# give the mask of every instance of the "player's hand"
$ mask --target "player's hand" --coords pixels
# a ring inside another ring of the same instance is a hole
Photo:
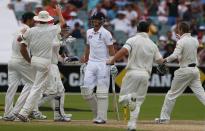
[[[59,14],[57,15],[61,14],[61,6],[60,5],[56,5],[56,9],[55,9],[57,14]]]
[[[105,62],[107,63],[105,64],[110,65],[114,65],[114,62],[110,60],[109,60]]]
[[[163,59],[163,63],[166,64],[167,62],[167,60],[165,59]]]
[[[80,62],[83,63],[87,63],[89,61],[84,57],[86,56],[83,56],[80,58]]]

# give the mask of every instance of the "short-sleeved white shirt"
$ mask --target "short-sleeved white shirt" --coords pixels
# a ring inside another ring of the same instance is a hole
[[[20,31],[29,29],[29,26],[28,26],[24,24],[21,25],[23,26],[21,26],[19,31],[15,33],[14,38],[12,44],[12,53],[11,58],[23,58],[23,57],[20,52],[20,44],[17,40],[17,38],[23,33]]]
[[[53,41],[56,37],[58,33],[60,33],[61,30],[60,25],[52,25],[44,24],[40,24],[28,30],[23,34],[23,37],[27,44],[32,56],[40,57],[44,58],[51,59],[52,55],[52,45]]]
[[[151,41],[147,33],[137,33],[137,35],[128,39],[123,47],[124,49],[125,47],[128,51],[129,52],[128,63],[126,68],[132,70],[146,71],[147,72],[150,74],[151,74],[153,63],[154,62],[157,60],[161,59],[162,57],[157,47],[152,40]]]
[[[102,26],[96,33],[93,28],[88,30],[87,33],[87,43],[90,47],[89,61],[103,62],[109,59],[109,52],[107,47],[108,45],[112,45],[113,44],[112,37],[111,33]]]

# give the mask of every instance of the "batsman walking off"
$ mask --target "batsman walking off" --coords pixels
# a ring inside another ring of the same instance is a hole
[[[116,54],[111,61],[106,62],[109,64],[113,64],[115,60],[116,60],[124,56],[124,55],[128,55],[128,62],[126,67],[127,71],[126,75],[123,79],[119,98],[119,103],[123,104],[125,106],[129,105],[130,113],[130,119],[127,126],[128,127],[128,131],[136,131],[136,123],[139,113],[141,105],[143,102],[145,98],[147,92],[149,81],[150,76],[152,69],[153,62],[162,63],[163,61],[162,57],[157,47],[150,39],[147,33],[148,33],[149,29],[149,23],[145,21],[141,21],[138,26],[138,33],[133,37],[128,39],[125,44]]]
[[[198,62],[197,57],[197,51],[199,44],[198,40],[196,38],[192,37],[190,33],[189,32],[190,28],[188,24],[185,22],[181,22],[178,26],[178,30],[180,37],[180,38],[174,51],[169,57],[165,58],[165,62],[170,62],[177,59],[179,63],[180,68],[175,71],[173,81],[172,80],[171,88],[166,95],[163,106],[161,111],[160,118],[156,118],[155,121],[158,123],[165,123],[169,122],[171,113],[176,101],[177,97],[179,97],[185,90],[188,86],[189,86],[196,96],[202,103],[204,106],[205,104],[205,93],[200,80],[200,75],[199,70],[197,67]]]
[[[87,61],[87,65],[85,68],[85,74],[84,79],[83,86],[81,86],[81,93],[83,97],[89,104],[94,115],[94,117],[93,122],[97,124],[102,124],[106,123],[107,118],[108,102],[108,95],[110,80],[110,66],[106,65],[106,61],[112,56],[114,55],[114,50],[111,33],[102,26],[104,21],[105,17],[103,13],[97,13],[92,16],[92,23],[94,27],[94,28],[89,29],[87,32],[87,42],[85,52],[85,56],[84,60],[85,64]],[[93,93],[94,87],[97,86],[96,95],[96,97]]]

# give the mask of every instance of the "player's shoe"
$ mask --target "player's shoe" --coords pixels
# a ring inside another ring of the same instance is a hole
[[[165,124],[169,123],[169,120],[167,119],[155,118],[155,123],[158,124]]]
[[[15,114],[17,118],[19,118],[20,121],[25,122],[30,122],[30,119],[29,118],[18,113],[19,114]]]
[[[72,114],[64,114],[63,116],[68,118],[72,118]]]
[[[3,120],[8,121],[14,121],[16,117],[15,115],[9,115],[11,116],[7,116],[3,117]]]
[[[43,120],[47,119],[47,116],[43,115],[40,111],[32,111],[32,112],[29,116],[30,118],[38,120]]]
[[[56,116],[55,118],[54,116],[54,121],[57,122],[70,122],[71,120],[71,118],[70,117],[62,116]]]
[[[0,116],[0,120],[4,119],[2,118],[4,117]]]
[[[107,122],[101,118],[95,118],[93,121],[93,123],[98,124],[105,124]]]
[[[130,122],[129,120],[127,127],[127,131],[136,131],[136,122]]]
[[[136,93],[132,93],[129,98],[128,104],[130,111],[134,111],[136,107],[136,95],[137,97]]]

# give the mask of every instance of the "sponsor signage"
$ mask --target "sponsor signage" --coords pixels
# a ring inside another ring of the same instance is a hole
[[[66,92],[80,92],[80,86],[82,82],[81,76],[80,73],[80,65],[59,65],[59,69],[61,73],[62,82],[63,82]],[[150,83],[149,85],[148,92],[156,93],[167,92],[171,86],[171,83],[174,75],[174,71],[179,67],[175,65],[176,66],[169,66],[169,70],[170,70],[169,74],[162,76],[164,75],[161,75],[157,74],[156,70],[156,66],[153,67],[153,69],[149,82]],[[7,90],[8,86],[8,80],[7,65],[0,65],[0,90],[1,92],[5,92]],[[121,83],[123,78],[126,73],[125,65],[117,65],[119,72],[115,80],[116,87],[116,91],[119,92],[120,90]],[[202,85],[203,84],[204,86],[205,82],[205,67],[199,67],[200,71]],[[190,89],[189,89],[185,91],[190,93]],[[21,89],[20,87],[19,92]]]

